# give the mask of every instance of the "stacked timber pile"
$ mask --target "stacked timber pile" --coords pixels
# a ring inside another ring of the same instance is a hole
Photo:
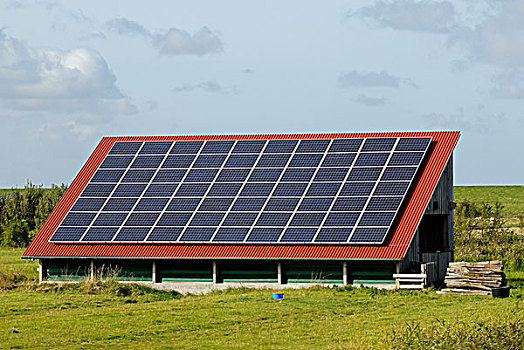
[[[488,261],[486,262],[450,262],[447,271],[446,276],[444,281],[447,288],[441,290],[438,294],[482,295],[490,295],[493,288],[498,288],[504,286],[506,282],[501,261]]]

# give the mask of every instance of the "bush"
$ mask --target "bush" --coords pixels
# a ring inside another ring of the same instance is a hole
[[[498,202],[477,204],[466,200],[457,206],[454,215],[455,253],[455,260],[460,261],[471,261],[502,260],[506,268],[520,270],[524,270],[524,236],[516,233],[504,227],[505,222],[503,218],[503,213],[504,207]]]
[[[499,322],[479,322],[469,323],[462,321],[448,322],[440,320],[435,320],[430,325],[425,326],[418,322],[408,324],[399,330],[395,330],[388,336],[386,341],[391,348],[396,349],[521,349],[524,342],[524,313],[517,303],[512,313],[505,319]]]
[[[54,185],[49,189],[45,189],[40,186],[35,186],[29,180],[23,190],[12,190],[12,192],[6,195],[0,196],[0,245],[10,247],[24,247],[28,245],[41,227],[68,187],[63,184],[60,186]]]

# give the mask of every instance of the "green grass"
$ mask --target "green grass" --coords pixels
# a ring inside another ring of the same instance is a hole
[[[22,274],[33,280],[38,280],[38,274],[37,269],[38,265],[38,261],[32,261],[28,259],[20,259],[21,256],[25,250],[25,248],[0,248],[0,271],[7,273],[15,273]]]
[[[524,186],[454,186],[454,201],[459,203],[467,199],[468,201],[477,203],[486,202],[493,203],[497,201],[504,205],[504,213],[508,216],[524,215]]]
[[[198,348],[210,349],[221,348],[295,348],[299,346],[310,348],[383,348],[386,337],[392,330],[404,327],[411,322],[429,324],[437,319],[452,322],[502,322],[515,308],[516,303],[524,296],[524,285],[511,291],[513,297],[506,299],[483,297],[438,296],[433,290],[418,292],[344,288],[315,288],[304,290],[284,290],[285,300],[273,301],[269,290],[236,289],[199,296],[181,296],[134,285],[121,285],[110,279],[108,283],[52,284],[37,285],[33,282],[24,282],[16,288],[0,291],[0,348],[169,348],[174,347],[183,349]],[[35,278],[36,263],[19,260],[22,249],[4,249],[0,250],[0,271],[25,271]],[[510,277],[524,281],[524,273],[516,272]]]
[[[279,302],[271,299],[271,291],[242,289],[199,296],[174,297],[169,300],[156,300],[148,294],[132,298],[108,293],[90,294],[79,288],[28,287],[0,292],[0,338],[5,348],[17,347],[26,348],[97,348],[101,347],[150,348],[173,347],[185,349],[199,348],[295,348],[300,345],[309,348],[380,348],[388,333],[407,322],[425,322],[436,319],[451,321],[496,321],[511,313],[515,306],[516,298],[500,299],[478,297],[437,296],[434,291],[422,292],[377,291],[369,289],[340,291],[333,289],[285,290],[285,300]]]

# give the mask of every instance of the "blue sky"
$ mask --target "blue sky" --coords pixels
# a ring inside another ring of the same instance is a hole
[[[150,2],[128,1],[55,2],[49,1],[0,1],[0,187],[23,186],[27,178],[38,184],[70,183],[103,135],[158,135],[248,133],[339,132],[396,130],[461,130],[462,136],[455,153],[455,184],[523,184],[524,175],[524,1],[429,1],[400,0],[396,1],[267,1],[263,2],[223,1]]]

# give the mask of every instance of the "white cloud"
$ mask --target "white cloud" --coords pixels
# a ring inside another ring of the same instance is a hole
[[[387,99],[383,97],[378,98],[376,97],[371,97],[361,94],[356,98],[355,97],[354,101],[360,104],[361,104],[369,106],[380,106],[384,105],[388,103]]]
[[[524,39],[524,4],[523,0],[487,1],[469,2],[460,9],[460,2],[421,0],[403,0],[399,1],[378,1],[371,5],[362,7],[348,14],[347,18],[361,18],[381,27],[418,32],[426,32],[441,33],[446,35],[448,47],[461,49],[463,53],[463,58],[451,62],[451,70],[462,72],[476,64],[481,64],[494,67],[503,73],[492,77],[491,93],[493,97],[519,99],[524,98]],[[403,84],[410,85],[405,80]]]
[[[466,112],[463,108],[459,108],[453,113],[448,114],[438,113],[433,113],[422,116],[426,124],[432,128],[451,130],[453,129],[481,134],[492,134],[496,132],[498,128],[498,124],[505,122],[508,119],[504,113],[492,114],[486,113],[481,105],[473,114]]]
[[[494,86],[491,92],[492,96],[497,98],[518,99],[524,99],[524,74],[519,70],[511,70],[506,73],[501,74],[494,78],[493,81]]]
[[[201,83],[193,84],[187,84],[187,83],[172,89],[173,92],[188,92],[198,90],[210,93],[233,94],[238,94],[239,92],[236,86],[229,87],[225,87],[215,81],[206,81]]]
[[[341,88],[364,87],[379,87],[398,88],[400,84],[400,78],[391,75],[385,71],[377,72],[365,72],[351,71],[353,72],[344,73],[339,76],[338,81],[338,86]]]
[[[129,20],[125,18],[115,18],[106,22],[106,27],[110,30],[120,35],[142,35],[146,37],[151,37],[151,34],[144,26],[137,22]]]
[[[495,8],[481,21],[477,24],[471,27],[462,27],[457,29],[451,36],[450,42],[467,50],[472,58],[478,61],[501,67],[524,67],[524,2],[517,0],[495,2]]]
[[[96,133],[97,130],[95,126],[91,125],[80,124],[76,121],[71,120],[63,124],[63,126],[67,128],[71,133],[80,137],[84,139],[88,138],[92,136]]]
[[[84,35],[79,38],[79,40],[85,41],[88,40],[97,40],[101,39],[103,40],[107,39],[106,35],[102,32],[98,31],[100,32],[95,32]]]
[[[135,113],[136,109],[116,85],[116,78],[101,55],[96,51],[86,48],[78,48],[63,52],[56,49],[36,49],[17,39],[8,36],[0,30],[0,106],[11,110],[32,111],[41,111],[45,110],[62,113],[89,113],[104,114],[112,118],[111,113],[124,114]]]
[[[147,107],[148,112],[149,111],[152,111],[157,110],[159,105],[158,101],[154,100],[149,100],[145,103]]]
[[[362,7],[348,14],[346,18],[360,18],[370,22],[380,27],[417,32],[424,32],[443,33],[447,35],[449,44],[464,49],[469,57],[474,60],[496,66],[510,68],[524,66],[524,2],[520,0],[512,0],[489,2],[480,1],[472,3],[464,9],[457,9],[451,1],[413,0],[402,0],[398,1],[378,1],[371,5]]]
[[[142,36],[148,39],[158,49],[160,54],[169,55],[193,55],[200,56],[208,54],[219,53],[223,51],[223,44],[218,34],[210,29],[206,26],[204,26],[192,34],[185,30],[173,27],[169,29],[164,33],[153,33],[146,28],[140,23],[123,18],[116,18],[106,22],[106,27],[111,31],[121,35],[129,35]]]
[[[377,1],[375,4],[363,7],[347,13],[346,18],[358,17],[367,20],[380,27],[389,27],[394,29],[424,32],[443,33],[448,32],[456,25],[456,16],[453,3],[445,1],[437,1],[424,0],[420,1],[408,0],[401,0],[397,1]]]
[[[199,56],[211,53],[219,53],[223,51],[222,42],[216,33],[212,32],[209,28],[204,26],[198,31],[193,34],[181,29],[173,28],[163,35],[156,35],[154,39],[154,44],[159,50],[161,54],[178,55],[197,55]]]

